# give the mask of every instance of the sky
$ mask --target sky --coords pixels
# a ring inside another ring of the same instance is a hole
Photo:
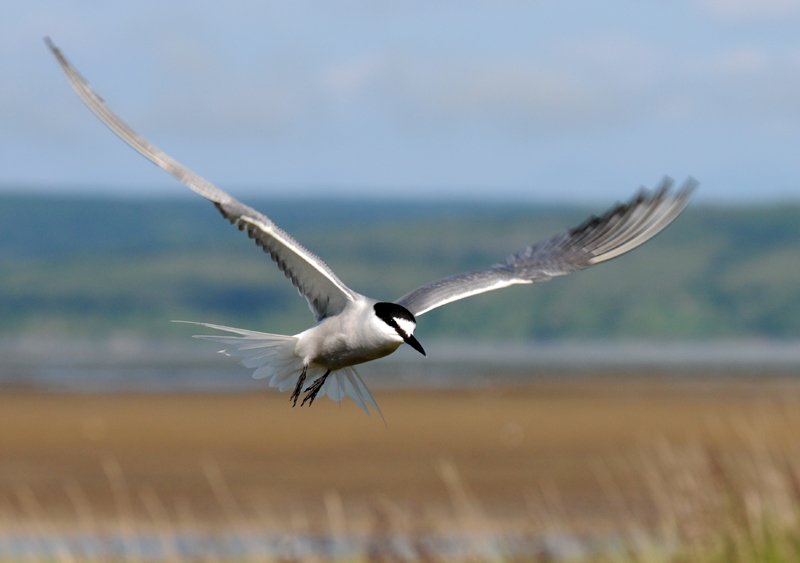
[[[587,203],[628,198],[640,185],[653,186],[666,174],[680,182],[691,175],[701,182],[698,199],[719,203],[800,201],[800,0],[549,1],[465,0],[461,2],[397,0],[192,1],[0,0],[0,192],[88,193],[176,197],[189,191],[123,144],[85,108],[64,79],[41,39],[49,35],[113,110],[151,142],[235,196],[497,200]]]

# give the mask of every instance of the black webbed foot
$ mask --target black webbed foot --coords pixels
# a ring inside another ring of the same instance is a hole
[[[301,404],[301,406],[305,405],[306,401],[308,401],[310,406],[313,402],[315,398],[324,384],[327,377],[331,372],[329,368],[328,371],[321,377],[314,382],[307,390],[308,391]]]
[[[292,395],[291,394],[290,401],[294,400],[293,401],[293,407],[296,406],[297,401],[302,390],[303,385],[306,379],[307,365],[304,365],[303,369]],[[302,405],[305,401],[301,405]]]

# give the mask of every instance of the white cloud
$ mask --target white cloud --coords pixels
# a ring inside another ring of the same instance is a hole
[[[701,5],[704,11],[718,17],[739,20],[764,19],[800,14],[800,0],[701,0]]]
[[[797,47],[768,49],[762,46],[750,45],[739,45],[706,56],[687,65],[682,74],[678,75],[682,83],[696,91],[691,95],[695,100],[692,113],[686,117],[706,118],[711,117],[737,123],[748,121],[754,123],[761,122],[764,127],[773,127],[776,122],[797,124],[800,120],[800,59]]]
[[[735,75],[740,75],[756,73],[763,71],[769,67],[772,62],[769,54],[763,47],[750,45],[743,45],[732,50],[721,53],[714,65],[719,69],[720,74]]]
[[[323,75],[322,85],[343,104],[352,104],[354,108],[376,107],[393,115],[407,126],[416,122],[422,127],[439,124],[446,127],[477,123],[512,130],[560,127],[606,119],[620,108],[609,94],[609,85],[584,80],[567,65],[563,68],[538,64],[529,59],[513,58],[493,59],[446,57],[424,59],[398,55],[373,55],[331,66]]]

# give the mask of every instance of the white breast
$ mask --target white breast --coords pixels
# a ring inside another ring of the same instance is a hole
[[[393,353],[403,342],[402,338],[390,327],[375,315],[373,309],[374,301],[365,298],[351,304],[340,314],[323,320],[315,326],[297,335],[298,341],[295,353],[309,365],[314,364],[335,370],[380,358]]]

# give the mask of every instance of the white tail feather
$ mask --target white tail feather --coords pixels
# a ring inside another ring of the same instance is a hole
[[[249,368],[256,368],[252,376],[257,379],[269,378],[269,385],[283,392],[295,388],[303,367],[303,359],[295,355],[297,337],[271,334],[205,323],[185,321],[172,321],[198,325],[241,335],[232,336],[194,335],[195,338],[221,343],[233,347],[220,351],[224,354],[243,358],[240,363]],[[350,366],[331,372],[317,396],[327,395],[333,400],[340,403],[347,395],[369,415],[369,404],[383,417],[377,403],[354,367]],[[306,374],[306,389],[325,373],[325,367],[312,365],[308,367]]]

